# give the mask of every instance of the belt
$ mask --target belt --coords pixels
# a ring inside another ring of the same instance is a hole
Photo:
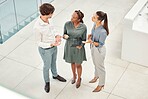
[[[44,48],[40,47],[45,50],[46,50],[54,48],[56,46],[53,46],[48,48]]]

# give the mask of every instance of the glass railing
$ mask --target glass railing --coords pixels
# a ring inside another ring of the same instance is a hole
[[[25,26],[33,20],[39,15],[38,10],[38,5],[39,7],[42,3],[46,2],[50,2],[49,3],[53,1],[54,0],[0,0],[0,42],[1,44],[7,40],[15,34]]]

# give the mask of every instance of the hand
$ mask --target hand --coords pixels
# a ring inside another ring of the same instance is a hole
[[[61,42],[61,40],[62,36],[58,35],[55,37],[55,42]]]
[[[81,46],[76,46],[76,48],[81,49],[83,47]]]
[[[92,44],[94,42],[90,39],[85,42],[88,43]]]
[[[55,46],[59,46],[61,43],[62,42],[56,42],[52,44],[51,43],[51,47]]]
[[[99,43],[98,42],[94,42],[93,43],[95,46],[99,46]]]
[[[69,37],[68,35],[64,34],[63,38],[66,39],[70,38]]]

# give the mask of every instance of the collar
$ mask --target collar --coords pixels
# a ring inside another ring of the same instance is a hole
[[[101,25],[96,28],[97,29],[102,28],[104,26],[102,25]],[[95,23],[93,28],[95,31],[95,28],[96,24]]]
[[[50,19],[48,19],[49,23],[49,24],[44,22],[40,17],[39,15],[38,20],[39,24],[42,25],[49,25],[50,23]]]

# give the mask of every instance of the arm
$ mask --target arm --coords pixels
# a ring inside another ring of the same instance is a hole
[[[102,32],[100,35],[99,39],[100,40],[93,43],[96,47],[100,47],[100,46],[104,45],[107,35],[107,33],[106,32]]]
[[[86,41],[87,30],[86,26],[85,29],[81,39],[83,40],[81,41]],[[80,49],[86,44],[82,43],[81,44],[80,46],[76,46],[76,48]]]
[[[92,35],[93,34],[88,34],[88,39],[87,37],[88,40],[91,39]]]
[[[66,24],[65,22],[64,28],[64,32],[63,37],[64,39],[68,39],[69,37],[67,33]]]
[[[92,31],[91,29],[91,34],[88,34],[87,41],[83,43],[92,43]]]
[[[88,40],[84,43],[92,43],[92,34],[88,34],[88,39],[87,37]]]
[[[87,28],[85,28],[85,30],[82,36],[82,41],[86,41],[87,32]],[[81,46],[84,46],[86,44],[82,43]]]

